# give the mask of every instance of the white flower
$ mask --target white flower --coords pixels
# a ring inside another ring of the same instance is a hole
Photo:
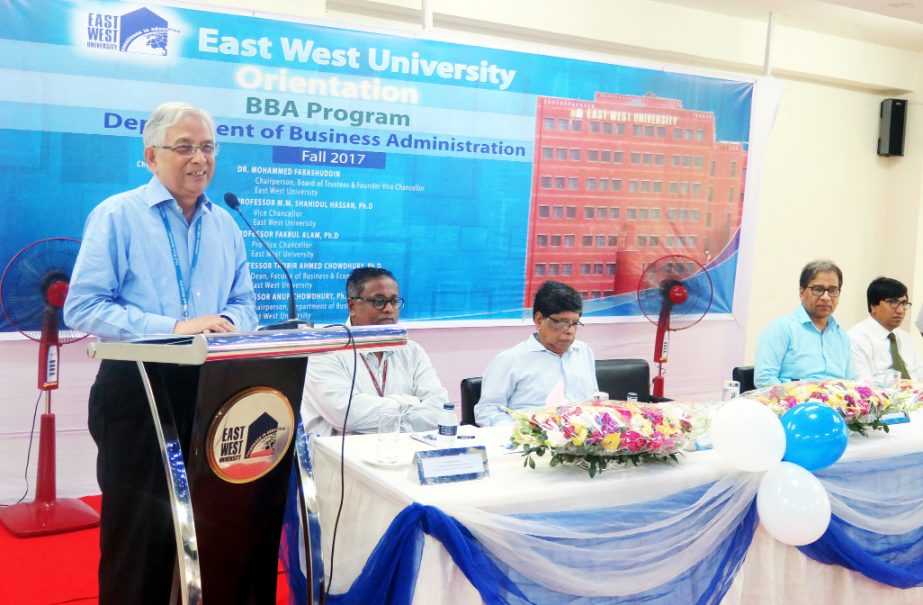
[[[559,448],[568,443],[568,439],[564,435],[563,431],[556,429],[546,430],[546,439],[547,445],[553,448]]]

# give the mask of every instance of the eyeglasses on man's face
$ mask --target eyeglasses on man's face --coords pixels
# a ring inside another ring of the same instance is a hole
[[[899,299],[889,298],[882,301],[886,303],[893,309],[901,308],[906,311],[912,306],[911,302],[907,300],[903,300]]]
[[[564,331],[571,328],[576,329],[585,325],[578,320],[572,322],[565,319],[556,318],[552,316],[546,316],[544,319],[548,320],[555,329],[559,331]]]
[[[383,296],[376,296],[371,298],[355,297],[350,297],[351,300],[358,300],[363,301],[378,310],[384,310],[389,303],[395,310],[402,308],[406,302],[404,298],[400,297],[395,297],[387,298]]]
[[[825,287],[819,285],[815,285],[808,288],[812,294],[818,297],[823,296],[826,292],[831,298],[835,298],[839,296],[841,292],[841,288],[836,286]]]
[[[165,145],[154,146],[155,148],[171,150],[178,155],[184,157],[191,157],[195,155],[197,151],[201,151],[204,156],[209,157],[217,155],[218,151],[218,143],[205,143],[201,145],[194,145],[185,143],[171,146]]]

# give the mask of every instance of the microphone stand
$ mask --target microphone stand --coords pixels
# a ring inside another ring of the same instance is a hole
[[[296,302],[292,278],[284,265],[247,219],[240,209],[240,201],[234,193],[229,192],[224,195],[224,202],[238,214],[277,264],[282,270],[287,280],[289,289],[288,310],[288,319],[284,321],[275,323],[260,327],[259,330],[279,330],[309,328],[313,327],[313,323],[306,320],[300,320],[297,315]]]

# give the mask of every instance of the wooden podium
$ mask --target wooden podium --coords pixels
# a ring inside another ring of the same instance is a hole
[[[395,326],[366,326],[351,328],[330,328],[164,337],[134,342],[92,342],[87,349],[93,358],[138,362],[161,450],[172,509],[178,556],[179,590],[183,604],[274,604],[279,543],[308,356],[339,350],[377,351],[406,345],[406,330]],[[171,365],[199,365],[196,407],[189,447],[184,456],[171,408],[164,369]]]

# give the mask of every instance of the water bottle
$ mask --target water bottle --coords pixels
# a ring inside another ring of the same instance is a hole
[[[733,380],[728,380],[723,383],[721,398],[722,401],[729,401],[737,398],[740,394],[740,382]]]
[[[437,431],[436,444],[438,448],[450,448],[456,446],[456,439],[458,427],[458,420],[454,411],[454,404],[450,402],[443,405],[443,410],[439,418]]]

